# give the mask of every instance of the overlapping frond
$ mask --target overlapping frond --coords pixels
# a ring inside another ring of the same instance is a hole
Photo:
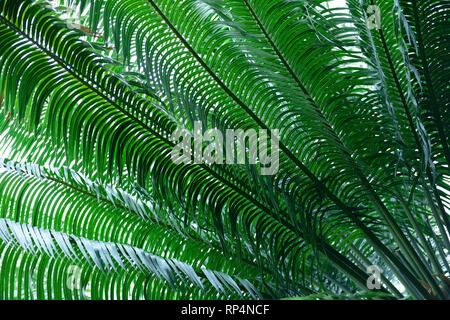
[[[5,119],[0,120],[0,148],[12,161],[0,163],[9,173],[0,173],[4,265],[39,266],[38,279],[68,272],[72,251],[77,253],[79,267],[102,283],[94,297],[160,298],[309,296],[321,291],[354,295],[359,290],[367,291],[365,267],[376,264],[384,270],[381,290],[402,298],[398,280],[414,298],[446,298],[441,276],[448,273],[449,228],[448,129],[447,41],[440,36],[448,23],[447,1],[347,1],[347,8],[329,8],[328,1],[184,0],[29,1],[0,1],[0,72],[1,106]],[[202,129],[279,129],[280,169],[272,176],[260,175],[260,165],[176,164],[171,160],[172,133],[180,128],[194,135],[196,121],[202,122]],[[58,278],[47,294],[39,287],[37,296],[83,298],[58,288],[65,276]],[[380,9],[381,25],[370,27],[368,6]],[[3,273],[4,297],[14,283],[7,284],[8,270]],[[120,266],[122,271],[106,277],[101,271]],[[23,297],[35,297],[25,280]],[[33,275],[28,271],[19,271],[19,282]],[[125,291],[106,289],[126,282]],[[69,16],[76,24],[62,20],[61,12]],[[47,254],[56,247],[57,256]],[[59,246],[68,241],[72,247]]]

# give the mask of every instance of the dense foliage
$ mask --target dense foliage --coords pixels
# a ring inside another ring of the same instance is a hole
[[[183,299],[376,298],[447,299],[449,290],[450,210],[450,1],[422,0],[346,0],[346,7],[337,7],[321,0],[71,0],[0,0],[0,241],[0,299]],[[170,138],[177,128],[193,134],[198,120],[205,129],[279,129],[279,171],[274,175],[261,175],[260,164],[173,163],[171,153],[177,142]],[[381,270],[381,287],[368,287],[370,265]]]

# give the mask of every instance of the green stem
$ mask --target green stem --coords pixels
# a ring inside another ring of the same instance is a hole
[[[435,255],[429,243],[426,239],[419,225],[416,220],[413,216],[408,206],[405,202],[402,197],[398,197],[402,206],[404,209],[406,213],[409,220],[413,226],[416,233],[417,236],[418,234],[419,239],[427,253],[427,254],[431,261],[435,270],[433,271],[436,273],[443,273],[443,272],[440,265],[437,260]]]

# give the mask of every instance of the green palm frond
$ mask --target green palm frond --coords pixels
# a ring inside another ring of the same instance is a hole
[[[187,242],[182,239],[171,224],[165,228],[142,220],[149,220],[147,216],[153,210],[146,204],[135,200],[124,192],[103,188],[67,168],[60,171],[53,169],[50,174],[46,173],[46,169],[32,164],[6,162],[2,165],[12,174],[4,174],[0,183],[4,199],[14,199],[14,194],[7,192],[13,190],[20,195],[15,202],[5,202],[1,209],[2,215],[2,240],[7,243],[14,242],[23,249],[47,253],[50,257],[63,256],[74,262],[78,262],[81,258],[75,258],[70,254],[78,250],[87,260],[87,264],[95,267],[104,273],[115,271],[118,265],[125,269],[123,261],[128,261],[133,268],[142,270],[144,266],[161,280],[169,281],[173,289],[177,286],[174,281],[181,274],[205,292],[205,288],[193,267],[203,274],[221,294],[227,294],[220,280],[216,280],[216,273],[205,268],[214,266],[237,275],[241,272],[237,267],[233,268],[230,264],[220,253],[199,241],[191,240]],[[228,287],[240,288],[233,279],[223,273],[219,273],[219,277]],[[245,269],[248,275],[253,274],[257,280],[256,268],[250,265]],[[252,288],[250,282],[241,279],[246,286]],[[78,245],[77,250],[70,246],[72,242]],[[241,294],[241,288],[233,294]],[[92,225],[96,225],[96,230],[92,230]],[[38,204],[33,209],[32,203]],[[251,294],[258,291],[254,288]],[[138,219],[139,213],[143,219]]]
[[[450,225],[449,132],[448,44],[446,31],[450,7],[447,1],[348,0],[345,8],[329,7],[329,1],[243,0],[110,0],[100,1],[60,0],[56,1],[0,0],[0,182],[0,295],[4,298],[88,298],[206,299],[303,297],[307,299],[336,298],[386,298],[445,299],[448,291],[444,279],[449,276]],[[194,137],[200,121],[203,129],[279,130],[279,170],[273,175],[261,175],[262,164],[176,164],[170,157],[177,142],[171,138],[177,128]],[[382,270],[382,286],[372,292],[367,285],[367,268],[375,264]],[[81,270],[82,288],[74,291],[67,287],[70,269]],[[379,16],[381,25],[369,26],[371,7]]]

